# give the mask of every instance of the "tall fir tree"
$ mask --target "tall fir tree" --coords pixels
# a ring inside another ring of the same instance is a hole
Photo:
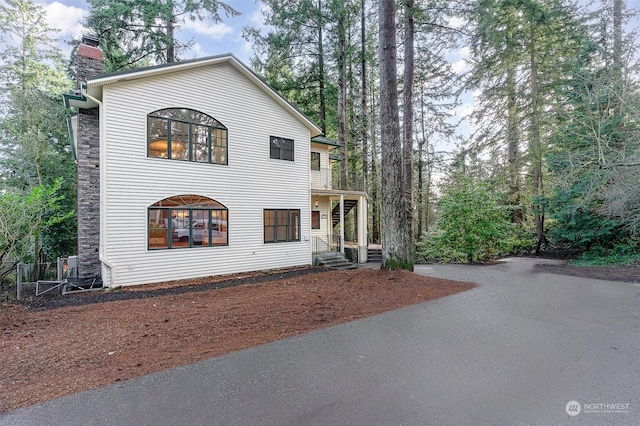
[[[105,58],[105,71],[113,71],[134,68],[151,63],[170,63],[180,59],[179,50],[189,46],[191,42],[180,42],[176,34],[184,20],[219,22],[223,21],[221,13],[227,16],[236,16],[240,13],[226,3],[216,0],[164,0],[160,1],[146,0],[127,1],[111,0],[88,0],[89,10],[85,26],[101,40],[101,45]]]

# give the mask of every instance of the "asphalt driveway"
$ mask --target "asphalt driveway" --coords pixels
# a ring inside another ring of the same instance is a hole
[[[549,262],[535,259],[509,259],[504,263],[491,266],[416,266],[416,273],[479,283],[478,287],[470,291],[299,336],[14,411],[0,418],[0,425],[393,425],[494,424],[640,424],[640,284],[604,281],[535,272],[534,263]]]

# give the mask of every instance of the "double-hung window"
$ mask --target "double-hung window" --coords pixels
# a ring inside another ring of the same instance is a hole
[[[273,243],[295,241],[300,241],[300,209],[264,209],[263,213],[264,229],[264,243]]]

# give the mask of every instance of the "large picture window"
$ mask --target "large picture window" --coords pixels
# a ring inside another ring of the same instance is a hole
[[[293,241],[300,241],[300,209],[264,209],[263,213],[264,219],[264,243],[273,243]]]
[[[228,246],[228,211],[225,206],[209,198],[196,195],[181,195],[168,198],[153,204],[148,209],[148,227],[149,233],[148,246],[149,250],[162,249],[169,249],[195,247]]]
[[[227,129],[222,124],[212,117],[194,110],[181,108],[171,108],[157,111],[148,115],[147,144],[149,157],[156,157],[187,161],[220,164],[227,164]]]
[[[279,159],[283,160],[294,161],[294,140],[275,136],[270,136],[270,158],[275,159]]]

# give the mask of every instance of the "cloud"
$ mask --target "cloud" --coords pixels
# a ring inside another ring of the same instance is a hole
[[[240,46],[241,46],[241,51],[246,54],[252,54],[253,52],[253,45],[251,42],[244,40],[243,40]]]
[[[81,24],[87,14],[87,10],[72,6],[68,6],[57,1],[51,3],[43,6],[46,16],[47,23],[49,27],[60,30],[56,35],[60,38],[81,38],[84,28]]]
[[[203,35],[216,40],[219,40],[230,34],[234,33],[234,28],[224,23],[212,24],[200,21],[196,21],[186,20],[182,25],[182,29],[187,31],[191,31],[199,35]]]
[[[250,23],[257,27],[263,27],[264,25],[265,18],[271,14],[271,9],[269,5],[265,4],[260,4],[258,8],[252,12],[249,18]]]
[[[458,17],[451,17],[448,21],[447,25],[452,28],[459,28],[464,24],[464,20]]]
[[[467,118],[474,112],[475,108],[475,104],[473,103],[464,103],[455,108],[455,115],[458,117],[463,118]]]
[[[465,46],[457,51],[451,53],[450,57],[452,62],[452,69],[455,73],[460,74],[468,70],[469,66],[467,60],[470,55],[470,51],[469,47]]]
[[[206,56],[210,56],[210,54],[204,50],[203,46],[199,43],[195,41],[191,47],[191,48],[189,53],[193,54],[195,58],[205,57]]]
[[[467,69],[468,64],[467,64],[466,60],[462,59],[457,61],[452,64],[452,69],[456,74],[460,74]]]

